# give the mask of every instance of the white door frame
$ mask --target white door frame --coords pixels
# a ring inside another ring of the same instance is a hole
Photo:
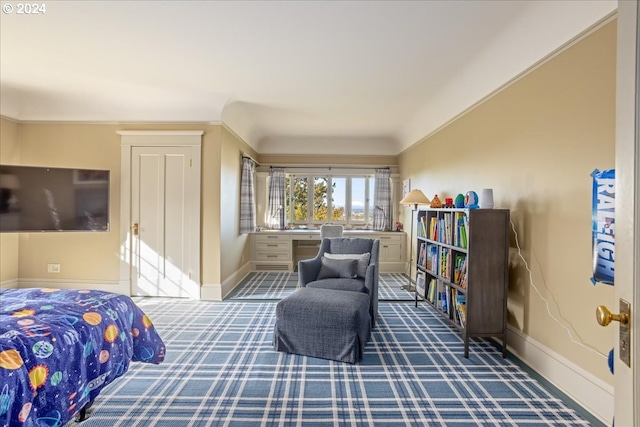
[[[194,210],[192,218],[188,218],[186,231],[193,237],[191,246],[187,250],[186,258],[191,270],[191,288],[195,289],[193,297],[199,299],[201,286],[200,273],[200,249],[201,235],[200,231],[201,163],[201,142],[204,131],[198,130],[188,131],[116,131],[121,137],[121,159],[120,236],[120,286],[128,288],[131,295],[132,277],[132,258],[130,233],[131,221],[131,171],[132,151],[133,147],[168,146],[188,146],[192,147],[193,173],[193,178],[190,186],[196,199],[195,204],[199,208]]]
[[[640,409],[637,404],[640,394],[640,370],[638,363],[640,352],[639,310],[640,306],[640,206],[640,123],[637,116],[640,112],[640,9],[638,0],[618,2],[617,78],[616,85],[616,227],[615,258],[615,300],[606,304],[613,313],[619,313],[619,300],[624,299],[631,304],[631,368],[619,359],[619,341],[617,332],[614,341],[614,410],[615,426],[640,426]],[[616,323],[608,327],[614,327],[618,332],[619,325]]]

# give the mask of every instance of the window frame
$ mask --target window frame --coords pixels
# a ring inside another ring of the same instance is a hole
[[[285,192],[289,194],[286,201],[288,205],[288,215],[287,222],[295,226],[308,225],[314,226],[329,223],[340,224],[346,227],[360,227],[364,228],[373,226],[373,212],[370,212],[370,205],[369,201],[373,199],[374,194],[370,194],[372,187],[375,188],[375,173],[364,173],[352,174],[338,173],[334,174],[320,171],[313,172],[286,172],[288,190]],[[294,211],[293,207],[294,193],[294,183],[297,178],[306,178],[307,182],[307,220],[294,220]],[[319,178],[327,180],[327,220],[315,220],[313,214],[314,206],[313,202],[314,198],[315,180]],[[360,221],[352,219],[353,204],[352,177],[365,178],[364,188],[365,194],[364,207],[364,219]],[[345,207],[344,220],[333,220],[333,199],[332,195],[333,183],[334,178],[345,179]]]

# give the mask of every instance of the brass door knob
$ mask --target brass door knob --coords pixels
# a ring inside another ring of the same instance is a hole
[[[627,324],[629,320],[629,316],[625,313],[619,314],[613,314],[609,311],[607,307],[601,305],[596,308],[596,317],[599,324],[603,326],[607,326],[611,321],[618,321],[623,324]]]

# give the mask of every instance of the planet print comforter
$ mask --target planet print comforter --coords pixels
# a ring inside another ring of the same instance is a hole
[[[0,290],[0,426],[17,426],[34,427],[61,426],[78,415],[79,411],[94,400],[103,388],[128,370],[130,361],[137,361],[158,364],[164,359],[165,346],[147,315],[127,296],[95,290],[67,290],[36,288],[16,290],[12,289]]]

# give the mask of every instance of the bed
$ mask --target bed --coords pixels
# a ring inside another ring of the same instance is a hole
[[[66,290],[41,288],[19,290],[11,289],[0,290],[0,426],[61,426],[73,419],[84,419],[87,408],[92,404],[103,388],[128,371],[130,360],[157,364],[163,361],[165,350],[164,344],[147,315],[127,296],[97,290]]]

